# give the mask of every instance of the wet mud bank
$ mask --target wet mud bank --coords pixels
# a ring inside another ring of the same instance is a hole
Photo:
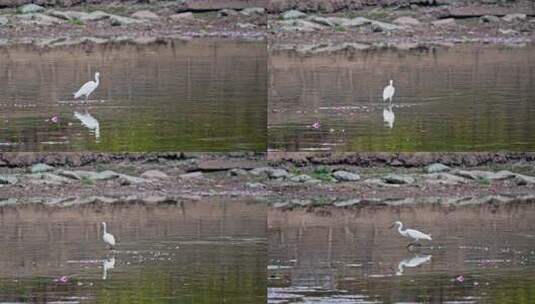
[[[521,162],[531,162],[535,161],[535,152],[428,152],[398,153],[369,153],[365,152],[357,153],[346,152],[338,153],[326,152],[328,153],[314,152],[271,152],[267,154],[270,162],[279,164],[290,163],[297,166],[320,165],[350,165],[362,167],[387,166],[396,167],[423,167],[435,163],[440,163],[452,166],[461,166],[472,167],[493,164],[511,164]]]
[[[94,153],[50,153],[46,154],[24,153],[3,153],[0,171],[0,204],[6,206],[16,206],[24,204],[67,207],[76,205],[97,204],[178,204],[189,201],[203,201],[209,198],[251,198],[262,201],[276,209],[315,208],[333,207],[342,209],[372,206],[380,207],[433,205],[445,207],[520,204],[532,204],[535,200],[535,169],[533,155],[529,153],[479,153],[349,154],[325,154],[321,155],[295,154],[216,153],[212,154],[165,153],[141,154],[132,153],[116,154]],[[410,156],[425,159],[419,162],[401,162]]]
[[[265,165],[269,163],[274,166],[350,165],[361,167],[387,166],[394,167],[423,167],[435,163],[442,163],[446,165],[473,167],[494,164],[506,164],[525,163],[530,164],[535,161],[535,152],[414,152],[410,153],[354,152],[337,153],[329,152],[271,152],[267,153],[245,152],[212,153],[194,152],[156,152],[152,153],[140,152],[108,153],[104,152],[0,152],[0,168],[7,168],[28,167],[35,164],[42,163],[54,166],[64,166],[77,167],[89,165],[101,165],[125,162],[147,164],[170,161],[196,160],[197,164],[191,170],[212,171],[231,169],[236,166],[246,170]]]
[[[368,50],[387,48],[405,50],[422,48],[447,47],[467,43],[481,43],[516,47],[524,46],[533,41],[535,26],[535,9],[533,2],[520,0],[506,3],[495,1],[342,1],[271,1],[268,7],[268,37],[271,50],[292,50],[298,53],[308,53]]]
[[[92,2],[88,4],[74,3],[67,5],[50,5],[55,3],[25,4],[23,0],[7,5],[3,5],[0,13],[0,46],[28,44],[43,48],[86,43],[93,44],[115,43],[125,41],[137,44],[145,44],[154,43],[168,39],[177,39],[188,40],[205,37],[215,37],[234,40],[263,40],[265,35],[265,26],[266,22],[265,11],[257,1],[237,1],[212,5],[203,1],[193,3],[161,1],[150,3],[128,2]]]

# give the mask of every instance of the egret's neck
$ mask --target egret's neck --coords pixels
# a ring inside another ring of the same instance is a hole
[[[401,234],[405,233],[402,231],[403,224],[399,223],[401,224],[398,224],[398,232]]]
[[[98,86],[99,83],[99,76],[97,75],[95,75],[95,81]]]
[[[106,234],[107,233],[106,229],[106,225],[104,223],[103,228],[103,234]]]
[[[404,270],[404,265],[401,261],[398,265],[398,272],[395,274],[399,275],[402,275]]]

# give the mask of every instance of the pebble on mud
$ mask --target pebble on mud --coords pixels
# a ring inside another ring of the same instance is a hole
[[[304,18],[308,15],[298,10],[290,10],[281,14],[281,18],[285,20],[295,19]]]
[[[9,19],[3,16],[0,16],[0,26],[3,26],[8,24],[9,23]]]
[[[138,11],[132,14],[131,17],[133,18],[140,19],[153,20],[157,20],[160,18],[156,13],[146,10],[141,10],[143,11]]]
[[[361,179],[359,175],[351,172],[341,170],[339,171],[335,171],[332,175],[337,181],[342,182],[347,182],[358,181]]]
[[[185,173],[178,176],[182,179],[188,180],[193,179],[200,179],[204,178],[204,176],[202,172],[196,171],[198,172]]]
[[[434,173],[445,172],[450,170],[452,169],[448,166],[444,165],[440,163],[433,163],[435,164],[431,164],[425,167],[425,171],[428,173]]]
[[[456,24],[456,22],[454,18],[449,18],[445,19],[437,20],[430,23],[433,25],[439,27],[448,27],[455,26]]]
[[[516,13],[514,14],[509,14],[505,15],[502,19],[507,22],[523,21],[527,19],[527,15],[526,14]]]
[[[236,10],[232,9],[223,9],[219,11],[218,12],[218,17],[222,17],[235,16],[239,14]]]
[[[291,181],[297,183],[304,183],[309,181],[313,179],[311,176],[304,174],[300,174],[302,175],[296,175],[291,177],[290,180]]]
[[[272,169],[267,171],[268,176],[273,179],[279,179],[288,178],[290,175],[286,170],[282,169],[272,168]]]
[[[267,186],[261,183],[253,182],[249,182],[245,184],[246,189],[247,188],[254,189],[265,189],[266,187]]]
[[[45,11],[45,8],[39,5],[33,4],[27,4],[18,8],[17,11],[22,14],[38,13],[41,12]]]
[[[240,13],[246,16],[257,15],[264,15],[265,13],[265,9],[261,7],[249,7],[241,10]]]
[[[386,183],[393,184],[411,184],[415,182],[415,179],[412,177],[407,175],[395,174],[389,174],[385,176],[381,179]]]
[[[397,19],[393,20],[393,23],[400,25],[409,26],[416,26],[421,25],[421,22],[417,19],[412,17],[404,16],[403,17],[395,18]]]
[[[170,20],[178,22],[179,21],[188,21],[195,20],[195,16],[190,12],[184,12],[186,13],[181,13],[170,15],[169,18]]]
[[[169,177],[167,174],[161,171],[157,170],[149,170],[140,175],[142,178],[151,179],[168,179]]]
[[[5,185],[13,184],[17,183],[18,179],[14,176],[10,175],[0,175],[0,185],[4,184]]]
[[[53,171],[54,169],[55,168],[51,166],[43,163],[39,163],[32,166],[31,165],[30,172],[33,173],[39,173]]]

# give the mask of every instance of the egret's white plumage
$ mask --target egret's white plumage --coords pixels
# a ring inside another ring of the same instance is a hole
[[[98,140],[100,137],[100,131],[99,124],[98,120],[91,115],[86,111],[86,113],[84,113],[74,112],[74,116],[82,123],[82,125],[91,130],[95,132],[95,138]]]
[[[99,79],[100,73],[96,71],[95,76],[95,80],[86,82],[77,92],[73,93],[75,99],[85,95],[85,99],[87,100],[88,99],[90,94],[98,87],[99,83]]]
[[[109,245],[110,249],[113,249],[115,245],[115,237],[111,234],[107,232],[106,222],[102,222],[103,230],[102,238],[104,242],[108,245]]]
[[[420,240],[427,240],[431,241],[432,239],[430,235],[424,233],[417,230],[412,229],[408,229],[402,230],[403,226],[403,225],[400,221],[396,221],[392,226],[393,228],[396,224],[398,227],[398,231],[401,235],[414,241],[417,242]]]
[[[388,85],[384,88],[383,93],[383,101],[389,100],[391,102],[395,92],[395,89],[393,85],[393,80],[390,80]]]
[[[417,267],[431,260],[432,255],[428,255],[422,256],[417,255],[410,258],[406,258],[399,262],[398,267],[398,271],[395,275],[402,275],[405,267],[412,268]]]
[[[114,269],[115,263],[115,259],[116,258],[112,257],[102,261],[103,273],[102,279],[105,280],[106,280],[107,276],[107,271],[111,269]]]
[[[384,108],[383,111],[383,119],[389,128],[393,128],[395,120],[395,115],[392,109],[392,105],[388,105],[390,106]]]

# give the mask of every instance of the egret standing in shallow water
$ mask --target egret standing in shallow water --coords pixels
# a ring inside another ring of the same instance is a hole
[[[107,232],[106,227],[106,223],[104,222],[102,222],[103,230],[102,238],[105,243],[109,246],[110,250],[113,250],[115,245],[115,237],[111,234]]]
[[[391,102],[395,92],[395,89],[393,85],[393,80],[390,80],[388,85],[384,88],[383,93],[383,101],[389,100]]]
[[[397,225],[398,227],[398,231],[402,236],[413,240],[416,244],[420,240],[427,240],[431,241],[432,239],[430,235],[424,233],[417,230],[412,229],[408,229],[402,230],[403,226],[403,225],[400,221],[396,221],[390,228],[392,228]],[[413,245],[413,243],[412,243],[407,246],[409,246]]]
[[[89,97],[90,94],[98,87],[99,83],[99,79],[100,73],[96,71],[95,76],[95,81],[89,81],[84,84],[77,92],[73,93],[74,97],[74,99],[76,99],[84,95],[85,95],[85,100],[87,101]]]

